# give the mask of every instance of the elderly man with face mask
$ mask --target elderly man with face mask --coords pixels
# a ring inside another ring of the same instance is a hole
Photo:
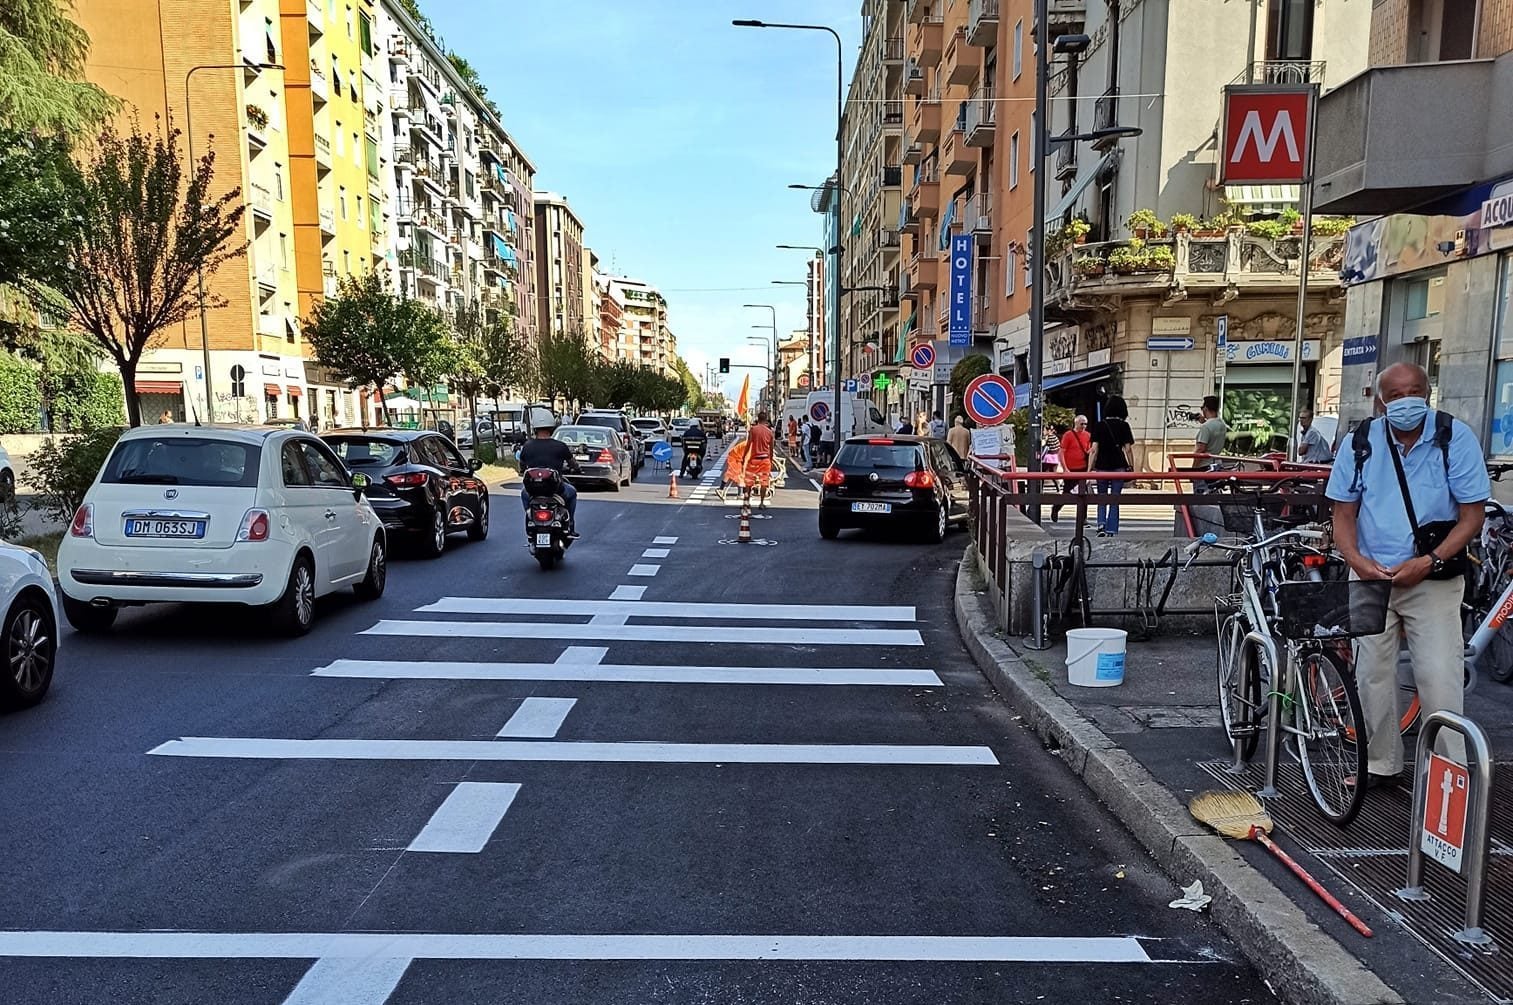
[[[1356,579],[1391,579],[1392,585],[1384,633],[1357,641],[1355,669],[1368,733],[1368,785],[1392,783],[1403,769],[1404,751],[1399,729],[1397,662],[1400,636],[1408,642],[1419,699],[1426,714],[1442,709],[1460,713],[1463,707],[1463,645],[1460,610],[1466,545],[1480,532],[1490,488],[1481,445],[1467,424],[1428,407],[1428,375],[1417,365],[1398,363],[1381,371],[1377,391],[1386,415],[1369,420],[1365,434],[1355,433],[1341,444],[1325,493],[1333,502],[1333,533],[1336,546]],[[1464,762],[1461,738],[1448,730],[1441,732],[1440,752]]]

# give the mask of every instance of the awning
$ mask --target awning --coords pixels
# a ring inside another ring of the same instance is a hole
[[[1297,208],[1300,203],[1300,187],[1285,185],[1233,185],[1224,187],[1223,198],[1230,206],[1251,214],[1279,214],[1289,208]]]
[[[1113,374],[1115,368],[1113,364],[1106,364],[1077,371],[1045,377],[1041,386],[1045,393],[1057,389],[1065,389],[1083,384],[1097,381]],[[1026,382],[1015,387],[1016,407],[1026,407],[1030,400],[1030,384]]]
[[[1051,212],[1045,218],[1053,224],[1058,220],[1074,205],[1081,194],[1112,164],[1119,158],[1121,151],[1117,148],[1105,154],[1093,169],[1077,179],[1073,185],[1062,197]]]
[[[145,394],[182,394],[182,381],[149,380],[135,379],[134,384],[135,391],[138,395]]]
[[[266,396],[273,397],[279,397],[283,393],[280,385],[273,383],[265,383],[264,388]]]
[[[300,330],[299,326],[294,319],[286,316],[285,319],[287,333],[291,340],[297,340],[300,334]]]
[[[303,389],[298,385],[288,385],[287,390],[288,395],[292,397],[301,397],[303,393]]]

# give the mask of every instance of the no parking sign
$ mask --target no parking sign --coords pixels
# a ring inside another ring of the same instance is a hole
[[[825,422],[830,416],[830,406],[823,401],[816,401],[809,407],[809,413],[811,418],[814,422],[821,423]]]
[[[1004,423],[1015,407],[1015,394],[1013,386],[1004,378],[995,374],[986,374],[973,379],[965,389],[963,404],[970,417],[981,426],[992,426]]]
[[[935,362],[936,354],[932,345],[928,343],[919,343],[910,348],[910,360],[913,367],[919,370],[929,370]]]

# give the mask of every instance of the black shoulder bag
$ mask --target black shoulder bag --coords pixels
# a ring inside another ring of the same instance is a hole
[[[1384,419],[1384,433],[1392,459],[1406,512],[1414,531],[1415,549],[1418,556],[1427,556],[1444,541],[1456,524],[1457,520],[1433,521],[1421,525],[1417,519],[1396,441]],[[1426,578],[1431,580],[1444,581],[1464,578],[1469,570],[1469,562],[1466,549],[1462,549],[1453,556],[1440,556],[1444,565],[1440,571],[1430,573]],[[1452,494],[1450,501],[1455,502]]]

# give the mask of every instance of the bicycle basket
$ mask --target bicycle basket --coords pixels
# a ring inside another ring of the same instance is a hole
[[[1276,597],[1279,616],[1278,632],[1284,638],[1293,640],[1354,638],[1380,634],[1384,629],[1391,584],[1389,580],[1340,580],[1336,581],[1289,581],[1278,584]]]

